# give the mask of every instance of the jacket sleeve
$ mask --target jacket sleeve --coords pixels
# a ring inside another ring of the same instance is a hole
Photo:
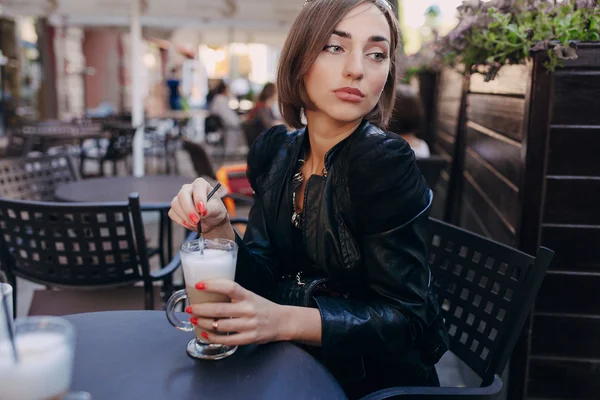
[[[248,155],[248,178],[255,193],[255,202],[249,214],[247,227],[243,239],[236,234],[236,242],[238,246],[238,256],[235,280],[245,288],[265,298],[273,298],[280,262],[277,249],[272,242],[271,237],[264,211],[263,196],[263,185],[260,179],[268,170],[275,155],[279,150],[286,135],[286,129],[281,125],[268,130],[256,139]]]
[[[404,353],[415,347],[426,329],[437,316],[437,309],[429,304],[430,275],[427,259],[427,234],[428,214],[432,196],[415,162],[414,154],[406,142],[398,137],[382,135],[368,150],[360,152],[349,160],[348,184],[364,268],[366,295],[358,299],[348,298],[316,297],[316,301],[320,310],[322,321],[322,345],[325,356],[347,356],[373,354],[385,352]]]

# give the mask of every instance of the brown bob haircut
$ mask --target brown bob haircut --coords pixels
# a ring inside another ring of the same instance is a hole
[[[392,113],[395,99],[396,65],[401,38],[398,19],[387,0],[312,0],[307,2],[291,27],[279,61],[277,75],[277,84],[280,110],[283,118],[288,125],[297,129],[302,128],[302,110],[314,108],[314,105],[308,96],[304,83],[304,78],[323,49],[336,27],[348,12],[362,3],[372,3],[383,13],[389,25],[391,33],[390,54],[390,72],[379,101],[375,107],[364,118],[382,129],[386,128]]]

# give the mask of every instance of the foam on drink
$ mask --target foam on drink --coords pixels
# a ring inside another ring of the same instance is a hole
[[[234,280],[236,267],[237,252],[214,249],[204,249],[204,253],[196,252],[181,252],[181,258],[184,276],[186,283],[186,292],[189,304],[198,304],[206,302],[229,302],[230,300],[228,296],[220,294],[206,292],[195,288],[195,284],[199,282],[214,279],[223,279]],[[201,336],[202,329],[195,329],[197,340],[204,341]]]
[[[19,363],[15,364],[9,340],[0,340],[0,400],[38,400],[59,399],[67,393],[70,387],[72,374],[72,363],[73,355],[64,335],[52,332],[33,332],[18,335],[15,342],[19,356]]]

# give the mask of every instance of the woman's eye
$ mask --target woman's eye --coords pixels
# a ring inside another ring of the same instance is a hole
[[[374,60],[378,62],[381,62],[387,59],[388,57],[389,56],[385,53],[377,52],[376,53],[372,53],[367,56],[371,57]]]
[[[343,51],[343,49],[341,46],[337,45],[326,45],[323,49],[331,53],[339,53]]]

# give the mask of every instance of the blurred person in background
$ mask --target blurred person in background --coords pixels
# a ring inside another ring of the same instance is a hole
[[[248,113],[246,121],[244,124],[244,130],[246,134],[246,138],[249,146],[251,146],[255,139],[262,133],[272,127],[282,123],[275,115],[274,109],[277,105],[277,96],[275,83],[266,83],[258,97],[257,102],[253,109]]]
[[[171,110],[182,110],[182,102],[180,90],[180,86],[181,82],[179,76],[179,67],[173,67],[170,71],[170,73],[166,83],[168,90],[168,98],[169,106]]]
[[[247,151],[247,145],[243,136],[240,117],[234,110],[230,108],[229,103],[230,98],[228,85],[221,79],[212,91],[210,91],[207,97],[208,106],[211,114],[219,117],[223,132],[224,138],[225,154],[238,154]]]
[[[406,84],[398,83],[396,86],[396,97],[394,109],[390,123],[388,127],[388,131],[398,134],[405,140],[406,140],[414,152],[417,158],[426,158],[430,157],[430,150],[426,142],[416,136],[422,126],[424,115],[422,104],[415,89]]]

